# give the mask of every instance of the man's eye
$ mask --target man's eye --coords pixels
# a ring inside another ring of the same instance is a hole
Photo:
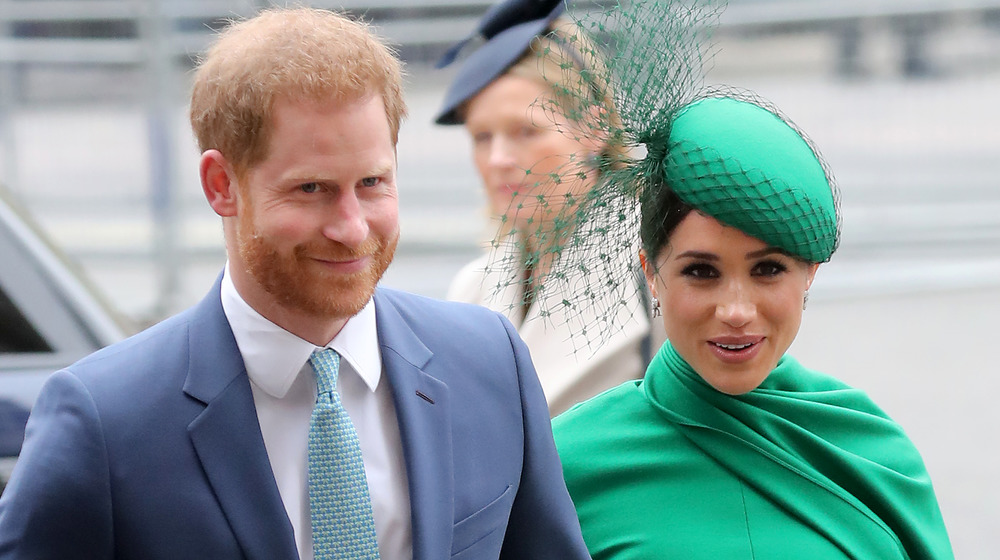
[[[377,185],[381,180],[377,177],[369,177],[362,179],[361,184],[366,187],[372,187]]]
[[[313,193],[318,192],[320,188],[318,183],[313,182],[311,183],[305,183],[300,186],[301,191],[305,193]]]

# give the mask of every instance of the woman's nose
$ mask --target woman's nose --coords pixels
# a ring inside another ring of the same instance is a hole
[[[496,135],[490,145],[489,160],[490,165],[497,167],[509,167],[515,165],[515,160],[513,146],[510,140],[500,135]]]
[[[756,316],[756,305],[752,300],[748,291],[741,283],[735,282],[725,290],[721,301],[716,306],[716,315],[723,323],[736,328],[742,327],[753,321]]]

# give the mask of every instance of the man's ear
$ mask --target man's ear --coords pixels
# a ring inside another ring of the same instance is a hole
[[[224,217],[236,216],[238,207],[237,194],[237,181],[233,169],[222,153],[214,149],[203,152],[200,161],[200,175],[203,191],[209,204],[218,215]]]

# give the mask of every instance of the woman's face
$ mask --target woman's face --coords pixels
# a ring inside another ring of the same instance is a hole
[[[679,223],[654,264],[641,254],[642,265],[653,294],[660,302],[666,334],[677,351],[707,383],[719,391],[731,395],[747,393],[758,387],[774,368],[797,334],[802,317],[804,293],[812,283],[818,264],[808,264],[697,211],[692,211]]]
[[[597,141],[574,138],[574,134],[563,132],[571,128],[542,107],[549,95],[549,89],[541,83],[518,75],[505,74],[494,81],[468,102],[465,109],[465,126],[472,140],[474,161],[485,188],[491,212],[497,216],[506,215],[517,226],[524,226],[529,218],[536,220],[554,217],[565,204],[566,194],[582,195],[589,184],[588,179],[565,173],[557,185],[547,180],[550,173],[557,171],[572,160],[574,166],[600,150]],[[544,194],[548,209],[543,213],[537,212],[538,194]],[[516,211],[519,204],[530,210]]]

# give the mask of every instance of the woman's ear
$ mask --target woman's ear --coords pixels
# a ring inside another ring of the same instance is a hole
[[[237,192],[238,183],[231,166],[222,153],[213,149],[204,152],[201,157],[199,169],[203,191],[209,204],[218,215],[224,217],[236,216],[238,207]]]
[[[656,291],[655,284],[653,280],[655,273],[655,267],[652,261],[648,257],[647,252],[643,249],[639,249],[639,260],[651,294],[653,297],[658,298]]]
[[[808,268],[807,273],[806,290],[810,289],[815,277],[815,275],[820,265],[819,263],[811,263]]]
[[[606,152],[608,150],[609,134],[607,130],[607,126],[603,126],[598,123],[603,123],[603,119],[608,119],[608,112],[606,108],[601,105],[595,105],[590,108],[591,126],[588,126],[588,133],[587,137],[593,142],[595,151],[599,154]]]

